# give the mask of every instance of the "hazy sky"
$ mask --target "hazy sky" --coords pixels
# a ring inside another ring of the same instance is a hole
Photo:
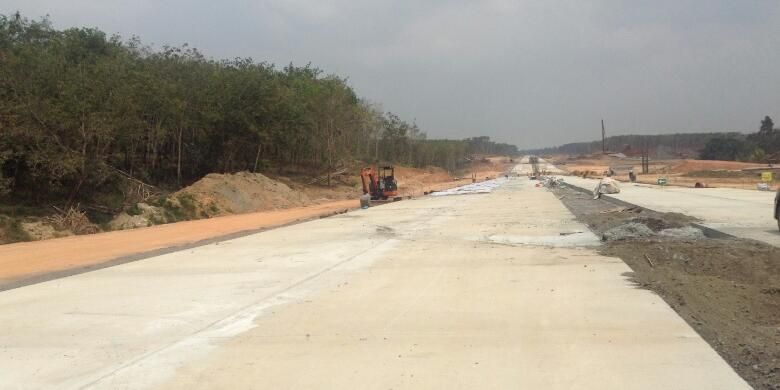
[[[461,137],[485,135],[526,148],[595,139],[600,136],[600,118],[606,118],[608,133],[657,133],[683,131],[757,130],[763,115],[771,115],[780,124],[780,0],[488,0],[484,1],[406,0],[130,0],[1,0],[0,13],[9,14],[17,10],[29,18],[50,15],[56,27],[91,26],[127,37],[134,35],[156,46],[187,43],[216,58],[249,57],[282,65],[312,63],[328,72],[347,77],[360,95],[409,120],[414,119],[432,137]]]

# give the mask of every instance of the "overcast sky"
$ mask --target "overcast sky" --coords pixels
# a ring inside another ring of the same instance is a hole
[[[310,62],[326,71],[347,77],[360,95],[409,120],[414,120],[432,137],[458,138],[485,135],[526,148],[599,138],[601,117],[606,120],[608,134],[738,130],[756,132],[764,115],[771,115],[780,124],[780,0],[488,0],[484,1],[408,0],[68,0],[1,0],[0,13],[19,11],[32,19],[49,14],[56,27],[89,26],[127,37],[135,35],[154,46],[188,44],[215,58],[249,57],[282,65],[292,62],[301,65]]]

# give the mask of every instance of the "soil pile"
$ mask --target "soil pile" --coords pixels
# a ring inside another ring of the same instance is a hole
[[[179,203],[188,203],[187,207],[195,207],[197,215],[211,216],[281,209],[304,206],[310,204],[311,200],[302,192],[291,189],[288,185],[258,173],[241,172],[232,174],[209,174],[193,184],[173,194],[172,198],[178,199]]]

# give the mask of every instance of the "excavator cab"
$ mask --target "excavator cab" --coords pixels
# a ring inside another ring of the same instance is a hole
[[[397,183],[394,176],[394,167],[390,166],[386,166],[382,168],[380,175],[380,188],[386,198],[393,197],[397,195]]]
[[[390,166],[385,166],[375,170],[371,167],[366,167],[361,170],[361,179],[363,186],[363,190],[364,194],[369,194],[372,200],[385,200],[396,197],[398,192],[397,182],[394,176],[394,167]]]

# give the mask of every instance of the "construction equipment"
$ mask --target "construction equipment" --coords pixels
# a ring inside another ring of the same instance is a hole
[[[539,167],[539,158],[535,156],[531,156],[530,158],[529,156],[529,163],[531,164],[532,168],[532,172],[530,176],[530,179],[537,179],[540,175],[541,173]]]
[[[361,179],[363,187],[363,193],[370,195],[371,201],[379,201],[391,199],[394,200],[400,200],[401,198],[397,196],[398,192],[398,188],[396,180],[394,176],[394,166],[384,166],[375,170],[371,167],[366,167],[361,170]]]

